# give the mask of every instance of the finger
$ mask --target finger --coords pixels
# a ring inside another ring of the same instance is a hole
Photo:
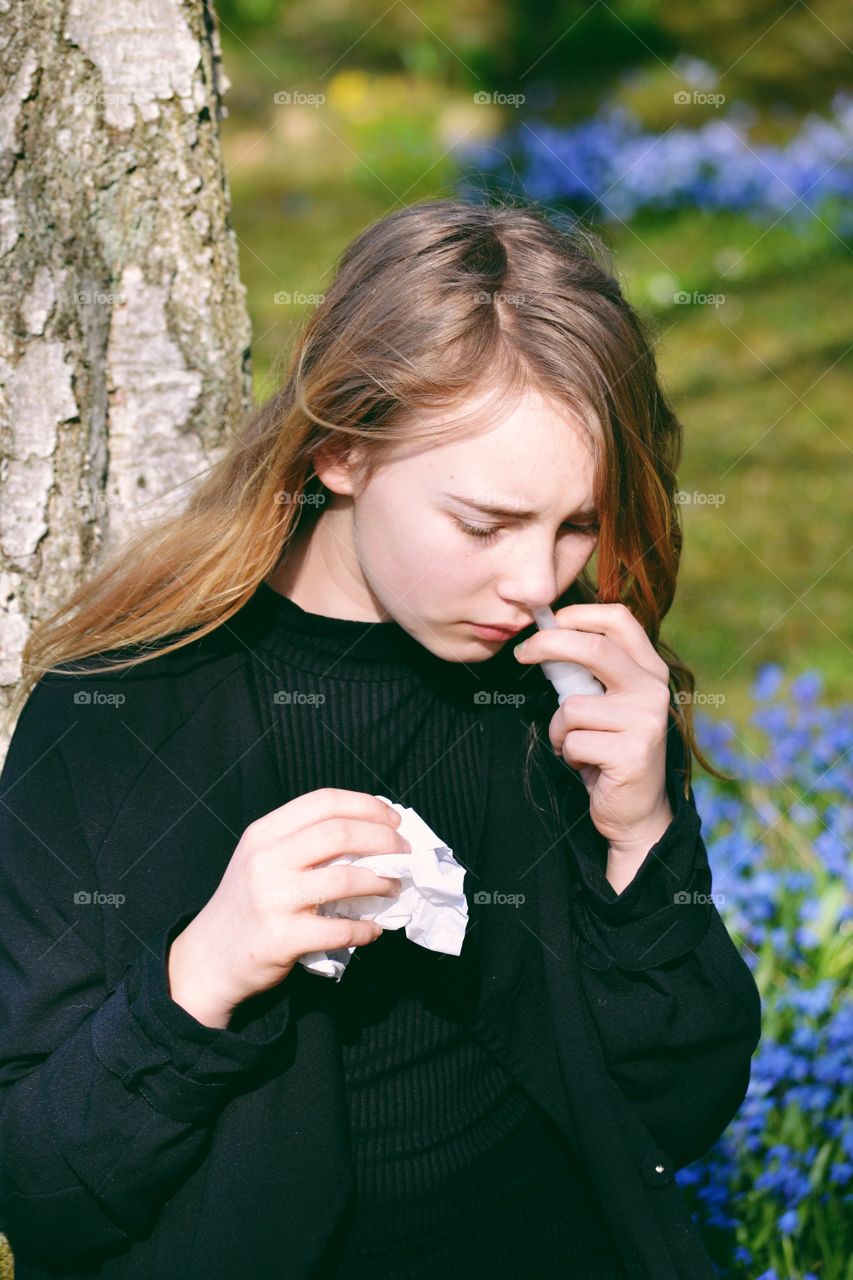
[[[304,927],[300,932],[300,945],[306,940],[300,955],[316,951],[330,952],[365,945],[379,937],[383,931],[382,927],[371,920],[362,920],[319,915],[305,917]]]
[[[547,660],[575,662],[585,667],[605,685],[607,692],[628,692],[635,688],[638,675],[646,676],[646,672],[611,638],[602,634],[561,628],[538,632],[527,641],[522,652],[516,655],[520,664],[539,663]]]
[[[377,896],[395,897],[399,894],[401,886],[399,879],[378,874],[366,868],[343,864],[330,867],[309,868],[303,880],[305,905],[311,910],[323,903],[356,897]]]
[[[566,606],[556,611],[554,615],[559,627],[598,632],[609,636],[618,642],[635,661],[657,679],[669,684],[670,672],[667,663],[657,652],[639,621],[624,603],[608,604],[580,604]]]
[[[589,731],[623,731],[627,728],[625,715],[629,714],[624,698],[614,694],[609,696],[593,697],[586,695],[570,695],[560,705],[550,721],[548,732],[552,748],[558,752],[567,733],[581,729]]]
[[[362,855],[411,853],[411,845],[398,831],[386,824],[336,817],[296,832],[288,841],[288,862],[291,867],[306,869],[320,865],[344,853]]]
[[[620,760],[620,741],[623,737],[622,733],[617,731],[603,732],[594,732],[582,730],[572,730],[563,740],[559,747],[561,757],[576,770],[586,766],[594,766],[616,778]]]
[[[382,823],[390,827],[398,826],[400,817],[398,811],[384,801],[367,793],[341,788],[326,787],[305,793],[256,820],[255,825],[264,824],[264,835],[279,838],[285,838],[317,823],[337,817]]]
[[[554,714],[549,725],[549,738],[553,747],[559,751],[566,734],[579,730],[609,732],[617,732],[658,743],[665,738],[669,728],[668,713],[669,700],[667,690],[644,673],[645,688],[628,694],[609,693],[603,697],[591,697],[584,695],[573,695],[566,698]]]

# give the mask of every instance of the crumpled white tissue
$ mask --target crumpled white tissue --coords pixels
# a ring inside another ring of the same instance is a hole
[[[468,920],[468,905],[463,890],[465,870],[455,859],[451,848],[439,838],[413,808],[394,803],[383,796],[377,796],[401,813],[401,821],[397,829],[411,845],[411,853],[368,854],[346,853],[326,862],[324,866],[347,864],[366,867],[378,874],[401,879],[400,893],[393,900],[384,895],[361,896],[320,903],[317,914],[356,919],[372,919],[384,928],[397,929],[404,927],[410,940],[428,949],[454,955],[460,955]],[[310,972],[339,981],[355,949],[349,946],[328,952],[308,952],[299,957],[299,963]]]

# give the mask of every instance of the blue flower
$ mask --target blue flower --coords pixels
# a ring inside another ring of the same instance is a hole
[[[837,984],[833,979],[824,979],[811,988],[794,988],[782,993],[779,997],[777,1007],[793,1009],[800,1013],[816,1017],[825,1013],[830,1007]]]
[[[808,671],[797,677],[791,682],[790,691],[797,702],[805,704],[810,704],[815,702],[823,686],[822,675],[816,671]]]
[[[824,830],[814,840],[815,851],[822,861],[827,870],[834,875],[843,876],[848,864],[849,853],[843,841],[834,831]]]
[[[688,206],[711,210],[741,210],[755,218],[784,218],[801,223],[833,199],[841,204],[841,212],[824,214],[845,228],[844,204],[853,193],[853,167],[847,158],[853,133],[853,95],[838,93],[833,100],[831,118],[808,114],[786,146],[771,146],[749,138],[755,115],[744,103],[732,103],[725,117],[713,119],[697,129],[678,124],[661,134],[644,132],[637,117],[625,108],[606,103],[598,115],[566,128],[531,119],[488,147],[476,142],[466,149],[466,160],[516,183],[519,167],[527,194],[541,201],[561,200],[578,207],[582,216],[593,214],[607,222],[622,221],[642,209],[675,209]],[[816,693],[811,675],[801,694],[810,703]],[[520,154],[520,167],[511,159],[513,150]],[[772,683],[773,675],[758,678]]]
[[[785,1235],[795,1235],[798,1225],[798,1216],[796,1210],[789,1210],[779,1217],[777,1225],[781,1233]]]
[[[720,1258],[711,1258],[716,1274],[735,1280],[751,1280],[777,1256],[779,1236],[797,1237],[797,1250],[829,1273],[832,1267],[812,1229],[817,1207],[853,1203],[853,1118],[848,1114],[853,1090],[853,1006],[844,998],[850,981],[845,942],[853,907],[842,891],[853,886],[853,806],[853,708],[819,706],[820,681],[811,671],[796,677],[782,701],[783,671],[775,664],[765,664],[753,690],[752,725],[767,741],[739,755],[728,725],[696,716],[700,744],[719,757],[720,744],[731,752],[736,783],[722,786],[698,777],[693,790],[701,816],[714,888],[724,894],[721,912],[744,961],[760,985],[765,1030],[752,1061],[747,1095],[724,1133],[704,1156],[676,1175],[696,1221],[710,1234]],[[853,1235],[841,1224],[831,1240],[840,1257],[853,1253]],[[766,1224],[776,1221],[774,1239],[767,1241]],[[758,1280],[779,1280],[772,1266]]]

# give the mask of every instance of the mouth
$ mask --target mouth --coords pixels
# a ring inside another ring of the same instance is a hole
[[[509,627],[471,622],[469,624],[482,634],[488,638],[500,640],[509,640],[522,631],[528,624],[524,624],[520,626]]]

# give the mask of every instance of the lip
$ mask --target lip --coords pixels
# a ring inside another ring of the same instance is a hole
[[[526,623],[522,625],[513,627],[500,626],[493,624],[489,624],[470,622],[471,625],[482,631],[492,632],[497,638],[509,639],[518,634],[530,624]]]

